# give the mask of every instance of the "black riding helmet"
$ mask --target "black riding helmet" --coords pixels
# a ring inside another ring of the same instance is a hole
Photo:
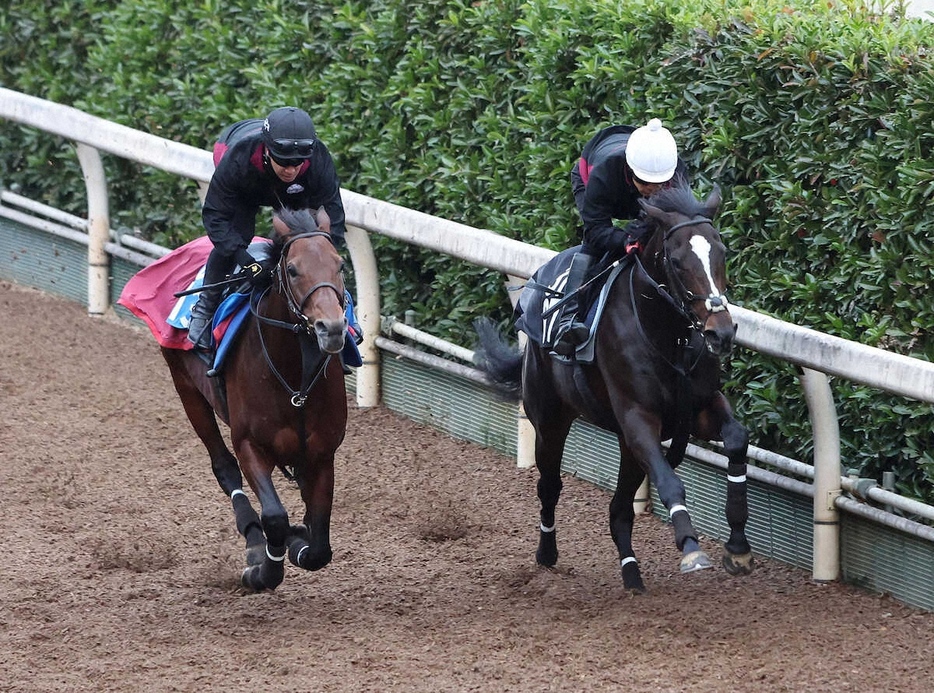
[[[265,119],[262,132],[264,142],[272,157],[278,160],[308,158],[313,151],[316,141],[316,131],[311,118],[305,111],[294,107],[284,107],[273,110]]]

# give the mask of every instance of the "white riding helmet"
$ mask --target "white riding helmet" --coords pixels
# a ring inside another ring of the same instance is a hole
[[[648,183],[665,183],[673,177],[678,163],[677,145],[671,133],[664,127],[659,119],[653,118],[644,126],[637,129],[630,135],[625,153],[627,163],[637,178]]]

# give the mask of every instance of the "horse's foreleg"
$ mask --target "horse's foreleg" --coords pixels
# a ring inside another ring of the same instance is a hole
[[[244,471],[261,506],[261,518],[262,528],[266,538],[265,555],[259,564],[247,566],[241,577],[241,583],[246,587],[255,591],[274,589],[282,582],[284,575],[284,562],[286,554],[286,543],[289,532],[288,514],[276,492],[271,479],[271,467],[266,464],[250,442],[246,441],[237,447]]]
[[[297,471],[297,478],[306,510],[303,520],[304,525],[297,530],[293,528],[288,551],[289,560],[295,565],[307,570],[319,570],[328,564],[332,558],[329,529],[333,500],[334,478],[334,453],[308,463],[308,469]]]
[[[725,551],[722,562],[724,567],[731,575],[750,574],[753,569],[753,559],[752,550],[745,534],[745,528],[748,517],[747,484],[747,455],[748,433],[743,426],[731,418],[724,425],[723,442],[728,458],[726,515],[730,531],[729,540],[724,544]]]
[[[631,539],[635,515],[633,507],[633,501],[645,475],[641,468],[625,455],[621,454],[616,490],[610,505],[610,528],[611,536],[618,550],[623,581],[626,588],[636,593],[644,592],[645,588],[634,552]],[[621,441],[621,452],[625,449]]]
[[[237,488],[230,495],[235,517],[238,532],[243,536],[246,542],[246,561],[249,566],[258,565],[263,561],[265,554],[265,537],[259,516],[253,508],[247,496],[241,488]]]
[[[695,434],[706,440],[722,440],[728,461],[727,481],[726,519],[730,528],[730,539],[724,544],[723,566],[731,575],[750,574],[753,568],[752,550],[745,534],[745,528],[748,517],[747,486],[747,462],[748,432],[734,417],[728,400],[719,391],[710,404],[700,412],[695,422]]]
[[[669,512],[670,520],[674,529],[676,546],[682,553],[680,568],[681,572],[691,572],[712,567],[709,557],[700,548],[697,534],[686,507],[686,495],[683,483],[677,476],[669,464],[658,440],[660,427],[654,418],[631,414],[623,427],[625,436],[624,443],[628,447],[635,459],[639,460],[648,474],[651,482],[655,487],[660,499]]]

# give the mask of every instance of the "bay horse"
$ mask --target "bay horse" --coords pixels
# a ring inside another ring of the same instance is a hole
[[[620,458],[616,489],[609,508],[610,533],[618,551],[624,587],[635,593],[646,590],[631,541],[634,518],[633,499],[647,473],[670,517],[681,558],[682,573],[712,567],[708,557],[701,549],[685,503],[685,486],[673,471],[684,455],[689,436],[721,441],[728,460],[726,516],[730,529],[722,564],[733,575],[751,573],[754,559],[744,531],[747,518],[746,458],[748,432],[734,417],[729,402],[720,390],[720,358],[731,352],[735,331],[726,296],[725,247],[712,221],[720,204],[720,192],[716,187],[703,203],[683,184],[660,191],[640,203],[651,226],[643,250],[621,259],[622,269],[608,290],[590,364],[559,358],[530,338],[522,353],[511,347],[488,318],[475,323],[480,342],[476,363],[507,392],[520,398],[535,432],[534,454],[539,476],[537,491],[541,506],[537,563],[551,568],[558,560],[555,511],[562,487],[560,468],[567,435],[574,420],[580,416],[617,436]],[[524,289],[536,300],[534,281]],[[667,457],[662,442],[671,439]]]
[[[332,559],[329,530],[333,496],[335,452],[345,436],[347,408],[343,368],[338,354],[344,345],[347,326],[344,310],[343,263],[327,231],[319,228],[312,211],[283,209],[276,213],[270,263],[275,265],[268,286],[253,288],[250,313],[226,361],[222,377],[208,375],[209,366],[195,351],[161,348],[176,389],[191,424],[207,450],[216,480],[232,502],[238,531],[247,541],[247,565],[240,579],[244,587],[256,591],[275,588],[283,581],[285,554],[293,564],[307,570],[319,570]],[[303,523],[290,526],[288,514],[274,487],[272,475],[277,467],[297,482],[305,508]],[[244,475],[260,504],[262,513],[258,517],[242,487]],[[228,425],[235,456],[227,447],[218,426],[218,417]],[[330,228],[325,213],[324,218],[323,228]]]

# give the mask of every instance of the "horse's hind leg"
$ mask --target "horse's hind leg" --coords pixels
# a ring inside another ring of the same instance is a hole
[[[557,563],[558,555],[556,539],[556,528],[555,511],[563,486],[560,474],[561,464],[567,436],[575,414],[562,406],[558,397],[549,387],[546,392],[537,392],[525,399],[526,413],[535,430],[535,458],[538,471],[537,493],[540,503],[540,523],[539,542],[536,554],[537,563],[550,568]],[[523,380],[527,393],[533,383],[528,362]],[[546,378],[541,376],[534,382],[538,385]]]
[[[610,528],[611,536],[618,550],[622,576],[625,588],[635,593],[645,592],[645,588],[634,552],[631,539],[635,515],[633,507],[634,497],[646,475],[637,464],[621,454],[616,490],[610,505]],[[622,440],[620,444],[621,451],[624,450]]]

